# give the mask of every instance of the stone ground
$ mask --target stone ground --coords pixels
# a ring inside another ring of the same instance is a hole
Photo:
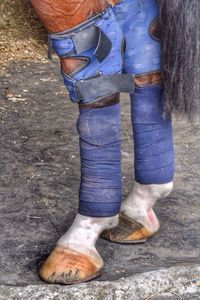
[[[76,132],[77,107],[68,100],[56,63],[47,62],[41,63],[32,63],[23,62],[10,65],[7,75],[0,77],[0,157],[0,226],[1,230],[0,241],[0,300],[10,299],[134,299],[158,300],[163,299],[200,299],[200,188],[199,184],[200,176],[200,125],[192,126],[183,120],[175,121],[174,130],[176,161],[176,174],[174,191],[167,199],[163,199],[158,202],[155,209],[161,221],[161,228],[157,235],[148,240],[145,244],[132,245],[115,245],[100,239],[97,246],[105,262],[104,274],[100,278],[93,282],[73,287],[67,287],[55,285],[51,286],[45,284],[38,278],[37,271],[39,266],[46,256],[53,248],[58,237],[63,234],[70,225],[76,213],[79,176],[78,138]],[[122,94],[123,148],[122,152],[124,197],[128,194],[132,184],[133,164],[132,143],[130,125],[130,115],[128,98]]]

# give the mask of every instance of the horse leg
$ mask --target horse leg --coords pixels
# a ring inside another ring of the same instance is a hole
[[[124,60],[124,73],[135,74],[135,91],[130,95],[131,101],[131,118],[133,130],[135,166],[135,183],[133,189],[128,197],[122,202],[121,211],[120,223],[118,227],[104,232],[101,236],[114,242],[127,243],[132,243],[144,241],[155,233],[159,228],[159,222],[153,210],[153,207],[157,199],[167,196],[171,191],[173,186],[174,164],[174,158],[171,119],[163,116],[162,91],[160,69],[160,54],[159,31],[157,27],[158,8],[156,0],[146,1],[121,0],[115,7],[114,12],[121,26],[126,38],[126,50]]]
[[[77,123],[77,127],[80,140],[81,178],[78,213],[72,225],[65,235],[60,238],[55,249],[50,255],[40,269],[40,277],[47,282],[54,283],[71,284],[86,281],[99,276],[103,263],[102,259],[96,249],[95,244],[100,234],[104,229],[116,226],[121,203],[121,185],[120,152],[121,139],[120,134],[120,113],[119,94],[121,90],[129,92],[133,89],[133,80],[132,76],[121,75],[122,61],[123,35],[121,29],[108,2],[103,0],[78,0],[74,1],[68,0],[32,0],[33,5],[40,18],[48,30],[50,43],[60,59],[63,78],[71,100],[79,104],[79,115]]]

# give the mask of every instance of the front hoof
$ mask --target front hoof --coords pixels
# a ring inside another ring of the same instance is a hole
[[[57,246],[53,251],[48,257],[40,269],[39,274],[42,280],[48,283],[57,284],[67,284],[65,285],[79,283],[88,281],[100,276],[101,275],[100,271],[95,264],[90,258],[83,254],[67,248],[61,246]]]

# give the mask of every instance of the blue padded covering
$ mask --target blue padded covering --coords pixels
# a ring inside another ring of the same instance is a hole
[[[136,88],[134,93],[131,97],[131,110],[134,141],[135,165],[135,180],[142,184],[161,184],[173,181],[174,169],[174,157],[173,144],[171,118],[163,118],[162,93],[160,86],[147,86],[149,87]]]
[[[121,73],[123,61],[122,56],[122,48],[123,34],[121,29],[118,23],[112,10],[112,8],[108,8],[108,9],[97,17],[93,18],[77,28],[72,32],[56,38],[50,36],[51,44],[53,48],[59,57],[86,57],[89,62],[83,69],[70,76],[62,71],[64,82],[69,92],[70,99],[75,102],[82,102],[77,93],[76,84],[77,81],[84,80],[95,77]],[[95,55],[95,49],[94,47],[82,53],[77,54],[76,51],[75,46],[72,39],[74,34],[79,31],[94,25],[98,27],[107,37],[111,41],[112,45],[110,52],[104,60],[100,62]],[[83,101],[83,103],[91,102],[97,99],[90,98]]]
[[[159,184],[169,182],[173,180],[174,170],[174,159],[172,129],[171,120],[163,118],[162,94],[160,86],[154,86],[148,85],[141,88],[135,88],[134,92],[131,96],[131,116],[134,135],[135,176],[135,180],[142,184]],[[126,38],[126,48],[123,69],[124,73],[139,75],[154,72],[160,70],[160,43],[152,38],[149,32],[149,26],[158,15],[158,8],[156,0],[121,0],[114,8],[114,12]]]
[[[95,19],[86,23],[91,26],[95,24],[107,35],[112,42],[112,48],[108,56],[101,62],[94,56],[94,48],[88,50],[81,54],[77,54],[71,37],[60,39],[52,39],[52,45],[59,56],[81,56],[89,57],[90,61],[86,67],[70,77],[63,73],[65,83],[70,93],[71,101],[79,102],[76,92],[76,82],[97,76],[102,73],[104,76],[121,73],[122,63],[121,47],[123,38],[122,29],[126,37],[126,47],[123,73],[140,74],[160,70],[160,44],[151,38],[148,32],[149,25],[158,14],[156,0],[122,0],[113,8],[120,25],[118,24],[111,8]],[[120,118],[120,105],[117,104],[103,108],[87,109],[80,109],[77,127],[80,138],[81,178],[79,197],[79,214],[97,217],[106,217],[115,215],[119,213],[121,202],[121,192],[120,147],[121,141]],[[136,88],[131,97],[132,124],[134,133],[135,153],[135,181],[145,184],[172,182],[174,169],[173,146],[171,120],[162,118],[163,113],[161,88],[157,86],[147,86],[142,88]],[[95,99],[87,99],[92,102]]]
[[[121,137],[120,120],[120,105],[118,104],[106,107],[95,109],[80,109],[80,114],[78,119],[77,126],[80,138],[81,173],[81,181],[79,197],[79,213],[85,215],[100,217],[112,216],[119,213],[121,202],[121,174],[120,161],[121,157],[120,150]]]
[[[152,38],[149,33],[149,27],[151,23],[158,15],[158,8],[156,0],[121,0],[114,8],[113,10],[118,21],[122,29],[126,39],[126,49],[125,53],[123,71],[129,74],[141,74],[151,72],[156,70],[160,70],[160,43],[153,39]]]

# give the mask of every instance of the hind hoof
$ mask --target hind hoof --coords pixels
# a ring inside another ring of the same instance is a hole
[[[131,220],[125,216],[121,214],[119,219],[119,223],[117,227],[107,230],[103,231],[101,235],[102,238],[110,241],[116,243],[124,244],[128,244],[143,243],[144,242],[156,232],[151,232],[142,225],[137,222],[133,220]]]

